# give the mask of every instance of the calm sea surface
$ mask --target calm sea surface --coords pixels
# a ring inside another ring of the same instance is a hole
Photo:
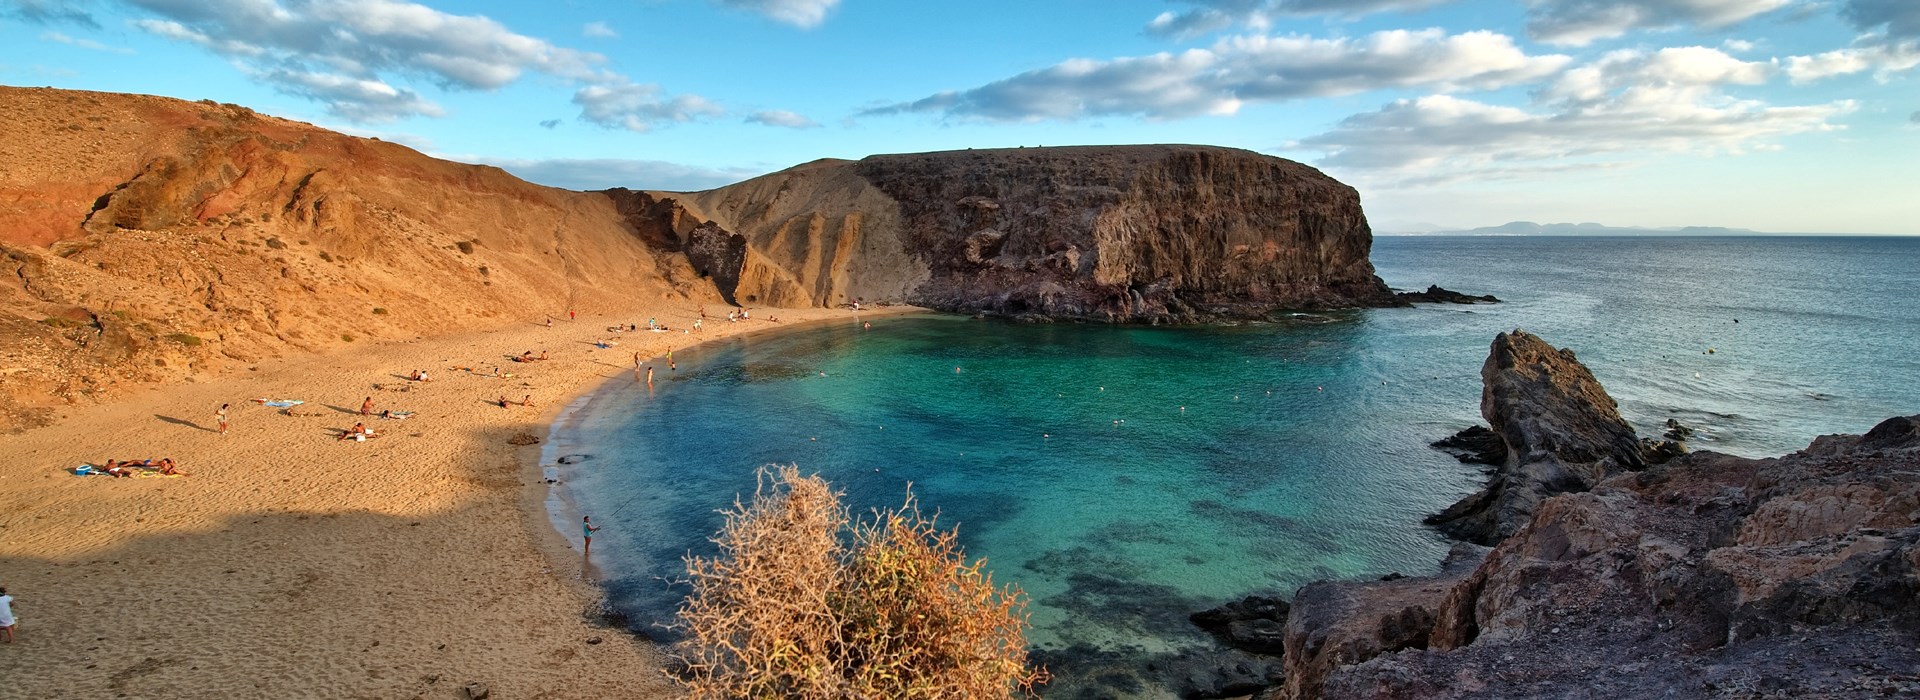
[[[959,524],[967,552],[1030,594],[1034,646],[1141,658],[1209,643],[1185,622],[1185,613],[1254,593],[1287,594],[1312,579],[1431,573],[1449,544],[1419,521],[1478,487],[1482,473],[1426,446],[1478,420],[1479,369],[1494,333],[1520,327],[1578,351],[1643,436],[1674,417],[1700,431],[1694,447],[1757,457],[1792,451],[1822,433],[1862,432],[1884,417],[1920,413],[1920,238],[1548,238],[1426,237],[1377,239],[1372,259],[1394,288],[1444,287],[1505,299],[1501,305],[1441,305],[1280,317],[1269,323],[1197,328],[1020,325],[947,316],[881,318],[863,332],[856,321],[728,342],[678,356],[678,372],[662,372],[653,392],[622,380],[580,401],[557,428],[547,459],[570,455],[559,499],[603,525],[595,560],[612,600],[644,629],[671,617],[684,553],[708,554],[721,509],[752,488],[760,465],[793,462],[834,482],[855,512],[898,504],[908,483],[944,524]]]

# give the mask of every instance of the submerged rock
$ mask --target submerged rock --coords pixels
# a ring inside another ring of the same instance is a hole
[[[1422,292],[1399,292],[1395,294],[1396,300],[1402,304],[1421,303],[1449,303],[1456,304],[1499,303],[1499,299],[1492,295],[1484,295],[1476,296],[1445,289],[1435,285],[1430,285],[1428,289]]]

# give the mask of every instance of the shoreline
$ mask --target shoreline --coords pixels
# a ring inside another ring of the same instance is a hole
[[[0,581],[16,599],[17,643],[0,646],[0,671],[11,691],[34,697],[230,697],[293,694],[333,697],[437,697],[478,682],[498,696],[671,697],[679,693],[661,674],[663,656],[653,644],[607,628],[593,617],[600,590],[556,562],[579,560],[546,515],[539,445],[508,445],[518,435],[544,436],[569,403],[628,371],[631,352],[653,357],[688,334],[610,334],[605,327],[658,317],[671,326],[691,324],[697,302],[677,299],[636,311],[585,314],[576,322],[509,321],[489,330],[375,343],[327,354],[282,357],[185,382],[145,387],[103,404],[67,407],[52,425],[0,437],[10,460],[0,461]],[[189,478],[73,477],[74,464],[164,456],[175,458]],[[783,321],[708,325],[699,342],[847,317],[848,309],[782,309]],[[358,416],[359,400],[370,395],[379,409],[416,411],[405,422]],[[289,416],[247,400],[262,397],[307,400]],[[365,442],[337,440],[338,433],[363,420],[378,436]],[[504,361],[524,349],[549,350],[553,361],[523,365]],[[233,405],[230,433],[214,431],[213,411],[223,402]],[[532,396],[534,408],[498,407],[495,398],[516,393]],[[430,382],[406,381],[412,369],[427,369]],[[611,336],[622,344],[606,351],[590,345]],[[491,377],[494,364],[518,376]]]
[[[620,382],[628,380],[625,374],[615,374],[575,392],[567,403],[557,407],[541,420],[548,426],[539,445],[522,447],[523,454],[530,454],[523,471],[529,482],[544,486],[538,498],[523,501],[522,508],[529,521],[546,528],[538,547],[556,573],[570,566],[581,567],[583,573],[568,578],[580,583],[595,606],[605,606],[605,591],[591,561],[580,562],[582,539],[572,527],[581,514],[577,507],[577,500],[569,486],[574,470],[556,460],[565,454],[559,447],[574,444],[565,440],[570,429],[566,426],[574,415],[587,410],[592,402]],[[701,351],[715,343],[739,341],[758,336],[795,332],[847,320],[849,316],[817,316],[754,328],[740,332],[708,338],[676,350],[683,355]],[[854,320],[936,313],[932,310],[911,306],[888,306],[849,312]],[[619,630],[648,644],[655,644],[642,632]],[[643,367],[665,360],[663,354],[643,358]],[[667,650],[656,645],[662,655]]]

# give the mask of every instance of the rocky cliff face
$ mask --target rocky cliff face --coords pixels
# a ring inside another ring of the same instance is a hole
[[[50,406],[108,396],[134,383],[177,379],[285,353],[331,350],[377,338],[407,338],[595,308],[630,307],[663,295],[713,295],[681,258],[650,244],[606,197],[530,185],[494,168],[434,160],[397,144],[352,137],[226,105],[144,96],[0,87],[0,231],[0,367],[0,428],[44,422]]]
[[[1255,317],[1278,308],[1321,308],[1395,303],[1367,260],[1372,239],[1355,190],[1301,164],[1239,150],[1194,146],[1117,146],[978,150],[870,157],[858,162],[822,160],[717,190],[684,195],[654,194],[675,200],[689,216],[741,237],[746,249],[711,274],[738,280],[727,293],[744,305],[839,305],[853,300],[900,301],[939,309],[1037,319],[1077,319],[1122,322],[1188,322],[1230,317]]]
[[[1390,581],[1311,584],[1297,594],[1285,627],[1286,682],[1260,698],[1777,697],[1884,697],[1920,693],[1920,416],[1888,419],[1863,436],[1825,436],[1791,456],[1754,460],[1707,452],[1688,454],[1636,471],[1636,442],[1614,414],[1613,404],[1571,355],[1516,332],[1496,341],[1487,366],[1484,412],[1511,452],[1507,465],[1546,462],[1552,478],[1526,482],[1526,474],[1505,469],[1494,479],[1508,487],[1485,500],[1497,543],[1491,550],[1462,544],[1439,577]],[[1519,527],[1503,535],[1507,517],[1520,518]]]

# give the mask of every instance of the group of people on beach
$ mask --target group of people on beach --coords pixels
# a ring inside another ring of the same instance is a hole
[[[148,459],[123,461],[111,459],[106,460],[101,467],[93,471],[113,477],[132,477],[141,472],[156,473],[169,476],[182,475],[177,469],[177,464],[169,457],[164,457],[158,460]]]

